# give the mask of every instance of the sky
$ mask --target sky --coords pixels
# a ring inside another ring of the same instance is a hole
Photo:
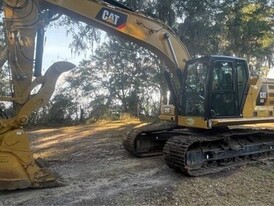
[[[45,34],[45,38],[43,60],[43,74],[54,62],[61,61],[68,61],[76,65],[77,66],[82,59],[88,58],[90,54],[89,53],[83,54],[79,56],[71,53],[71,48],[70,50],[69,45],[72,41],[72,37],[71,36],[66,34],[66,30],[65,29],[61,27],[57,28],[53,27],[48,27]]]
[[[87,59],[91,53],[92,52],[79,55],[73,54],[70,50],[69,45],[72,41],[72,37],[66,33],[66,29],[61,27],[57,28],[53,26],[49,27],[47,27],[45,34],[44,50],[43,57],[42,71],[42,75],[44,75],[48,68],[54,63],[60,61],[67,61],[76,65],[76,67],[77,67],[80,61],[84,59]],[[64,72],[58,79],[55,91],[53,95],[53,96],[57,93],[58,93],[60,89],[66,85],[65,77],[70,74],[68,73],[70,72]]]

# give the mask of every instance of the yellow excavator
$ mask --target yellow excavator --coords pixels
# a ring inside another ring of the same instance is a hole
[[[169,27],[160,21],[142,13],[136,12],[113,0],[2,0],[4,13],[4,25],[6,36],[6,48],[0,53],[0,67],[8,60],[11,75],[12,95],[8,96],[0,96],[0,102],[11,102],[15,107],[15,116],[9,117],[1,110],[0,115],[0,190],[10,190],[28,188],[54,187],[61,184],[56,176],[50,171],[42,166],[39,161],[34,160],[27,135],[22,128],[27,124],[31,113],[46,104],[53,93],[56,81],[61,74],[75,67],[71,62],[60,62],[54,63],[43,76],[41,70],[43,51],[44,27],[58,14],[64,14],[115,35],[136,43],[150,50],[156,54],[164,61],[167,68],[165,75],[173,104],[162,105],[160,119],[165,121],[161,124],[144,126],[128,133],[123,142],[125,149],[135,156],[142,157],[163,154],[166,162],[169,167],[192,176],[197,176],[216,172],[263,158],[272,158],[274,153],[274,140],[272,132],[264,130],[227,129],[229,125],[236,125],[269,122],[274,122],[273,110],[274,106],[274,82],[264,78],[251,78],[249,72],[246,60],[239,58],[223,56],[208,56],[191,60],[186,47]]]

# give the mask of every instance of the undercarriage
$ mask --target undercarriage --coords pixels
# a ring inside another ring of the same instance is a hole
[[[270,159],[274,157],[274,131],[268,130],[238,129],[230,129],[226,128],[209,130],[197,130],[185,129],[170,125],[163,125],[151,125],[140,128],[129,133],[123,144],[127,151],[138,157],[143,157],[159,155],[163,155],[165,162],[170,168],[183,173],[189,176],[198,176],[205,175],[231,169],[241,165],[264,159]]]

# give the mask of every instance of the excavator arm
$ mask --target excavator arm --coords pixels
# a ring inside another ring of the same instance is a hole
[[[13,103],[15,110],[15,115],[12,117],[4,118],[5,114],[0,119],[0,190],[8,190],[32,187],[50,187],[59,185],[58,179],[51,172],[44,168],[34,160],[31,152],[27,135],[21,127],[28,123],[29,116],[32,112],[46,104],[50,98],[54,90],[57,79],[63,73],[76,66],[68,62],[58,62],[53,64],[46,72],[43,76],[40,75],[43,50],[43,42],[42,44],[44,28],[50,20],[51,15],[48,13],[55,13],[64,14],[115,35],[136,43],[150,50],[159,56],[165,63],[168,69],[176,76],[178,69],[183,70],[185,63],[189,58],[189,54],[185,46],[170,28],[163,23],[144,14],[135,12],[120,4],[114,1],[108,0],[103,1],[97,0],[3,0],[4,10],[4,18],[7,49],[0,54],[0,59],[1,67],[7,60],[11,73],[11,78],[12,94],[9,96],[0,96],[0,101]],[[39,91],[34,94],[34,88],[40,85]]]
[[[82,0],[77,3],[73,0],[45,0],[44,3],[45,3],[44,7],[57,12],[65,14],[76,19],[79,19],[87,23],[106,31],[106,32],[136,43],[152,51],[163,59],[168,68],[172,71],[178,68],[183,69],[187,60],[189,59],[189,53],[185,46],[170,28],[166,25],[158,20],[152,18],[141,13],[137,13],[129,10],[114,6],[104,1]]]

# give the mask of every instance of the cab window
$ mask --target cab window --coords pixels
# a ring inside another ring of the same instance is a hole
[[[207,66],[206,64],[199,62],[195,62],[187,67],[187,75],[186,79],[185,84],[183,99],[185,111],[184,110],[185,115],[199,116],[203,116],[205,111],[205,102],[206,88]]]
[[[211,102],[211,114],[213,117],[216,116],[234,116],[236,112],[235,90],[235,87],[233,79],[234,75],[233,62],[225,61],[216,61],[214,64],[212,75],[212,90],[211,95],[212,93]]]

